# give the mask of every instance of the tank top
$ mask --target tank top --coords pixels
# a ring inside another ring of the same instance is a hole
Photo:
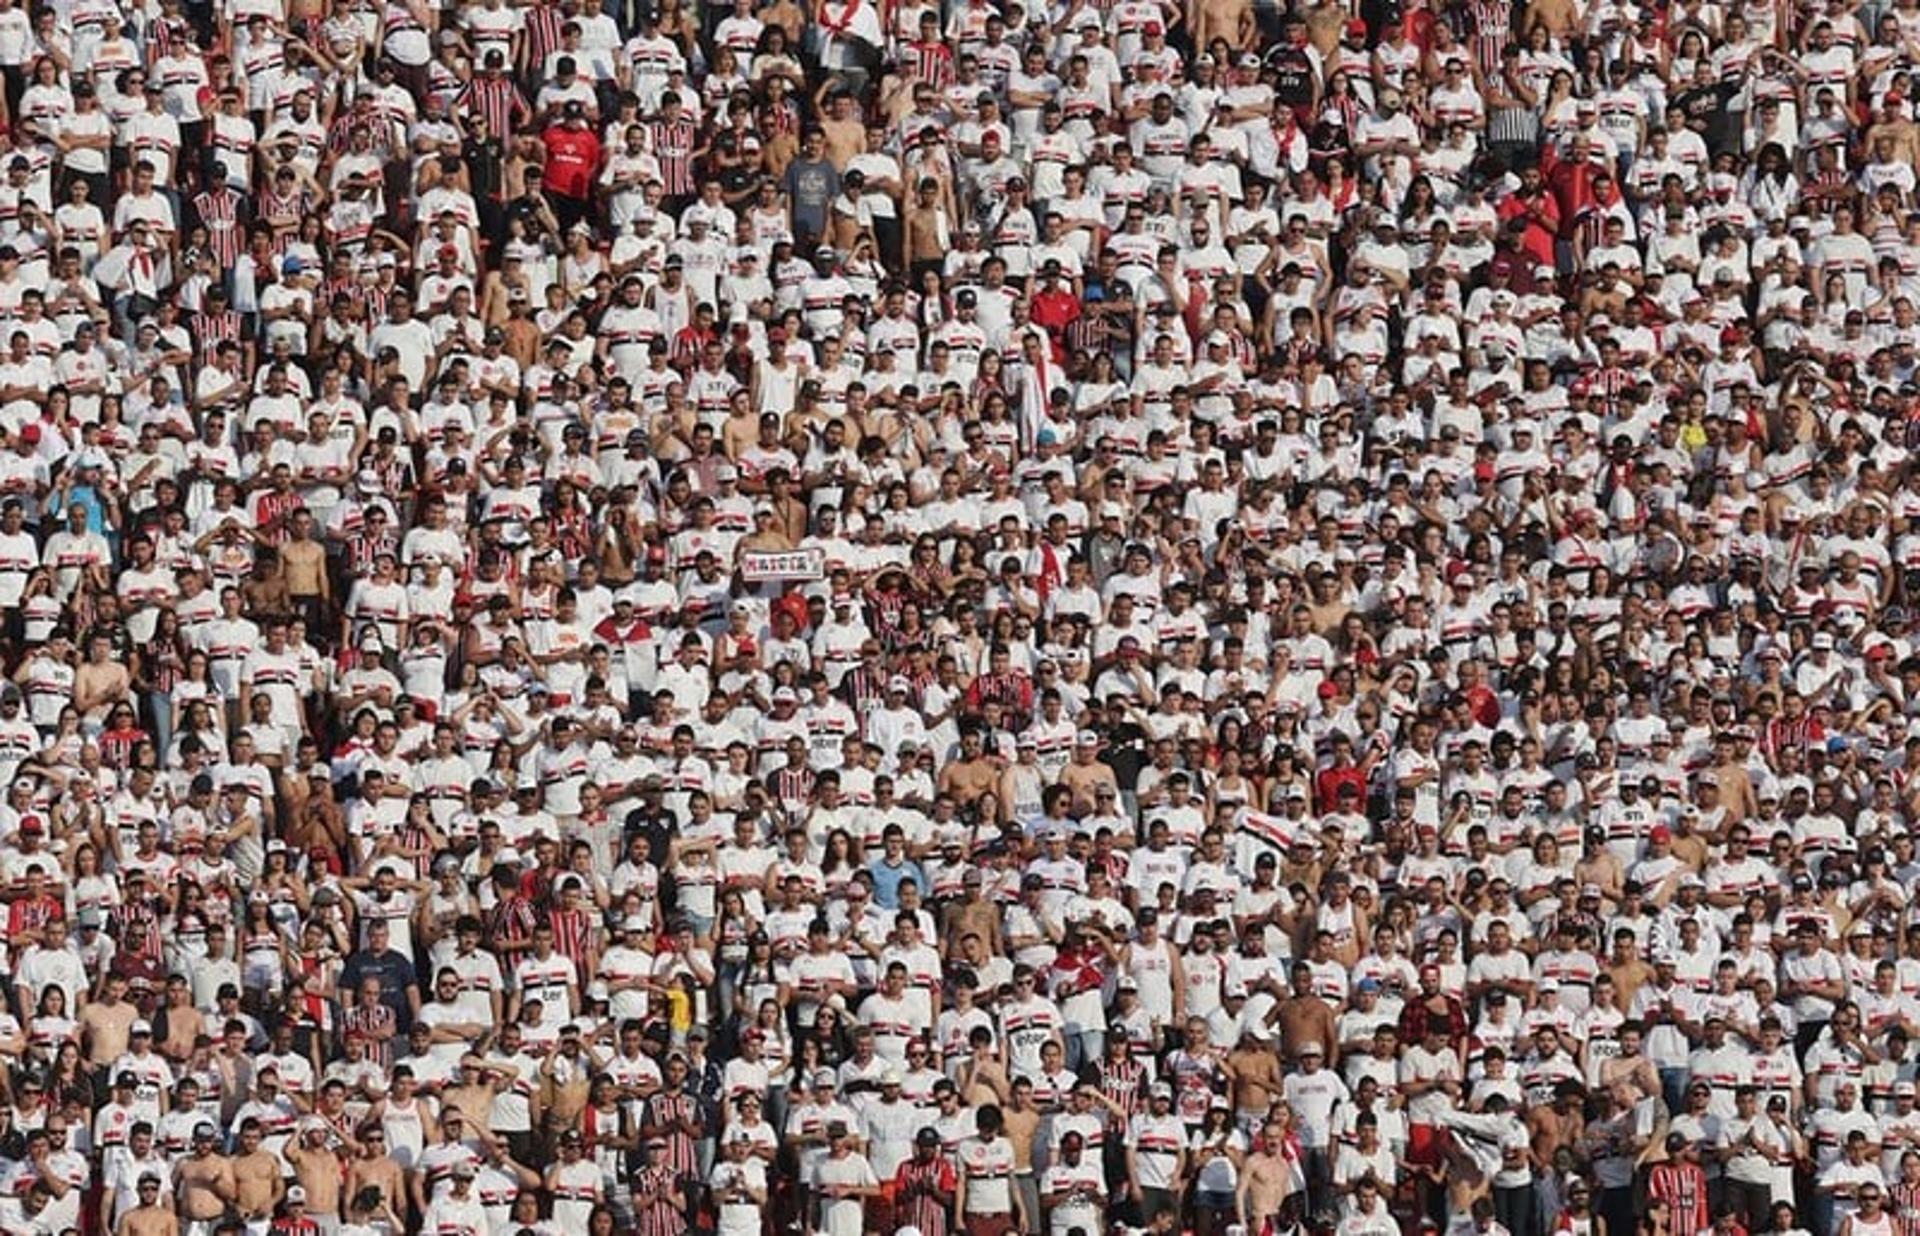
[[[788,365],[783,371],[765,362],[758,362],[756,371],[763,411],[785,416],[796,404],[800,372],[796,366]]]
[[[1151,947],[1135,943],[1129,952],[1128,973],[1138,985],[1142,1007],[1155,1022],[1166,1022],[1173,1016],[1172,950],[1169,942],[1162,937]]]
[[[1024,824],[1039,820],[1045,812],[1042,803],[1043,782],[1040,768],[1036,766],[1029,769],[1017,764],[1010,769],[1014,782],[1014,791],[1009,806],[1013,819]]]
[[[692,320],[693,300],[690,286],[684,283],[677,291],[658,286],[654,289],[654,310],[659,319],[662,337],[671,341],[680,330],[688,326]]]
[[[404,1168],[411,1169],[424,1146],[424,1127],[417,1097],[403,1107],[390,1099],[382,1112],[381,1123],[389,1149],[389,1156]]]
[[[1877,1220],[1866,1220],[1857,1210],[1851,1217],[1851,1229],[1854,1236],[1893,1236],[1894,1229],[1891,1215],[1883,1211]]]
[[[385,33],[384,48],[400,64],[416,68],[427,64],[431,56],[426,31],[410,11],[398,5],[389,5],[384,16]]]
[[[281,956],[279,951],[280,937],[276,930],[248,933],[243,947],[247,966],[250,971],[278,976],[281,970]]]
[[[1346,906],[1338,909],[1328,906],[1322,906],[1317,915],[1317,928],[1332,934],[1336,947],[1349,943],[1354,939],[1354,906],[1350,903]]]

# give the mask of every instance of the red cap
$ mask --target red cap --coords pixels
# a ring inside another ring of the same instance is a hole
[[[1737,343],[1740,338],[1740,329],[1736,326],[1731,325],[1723,329],[1720,335],[1720,341],[1722,345]]]
[[[20,428],[19,435],[22,441],[32,444],[37,444],[41,440],[42,432],[38,423],[30,423]]]
[[[1662,824],[1653,827],[1649,833],[1649,840],[1656,843],[1672,841],[1672,830],[1666,825]]]
[[[1348,21],[1345,25],[1345,32],[1350,35],[1365,36],[1367,32],[1367,26],[1364,20],[1355,18]]]

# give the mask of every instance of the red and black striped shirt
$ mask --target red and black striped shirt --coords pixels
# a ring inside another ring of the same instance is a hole
[[[947,1236],[951,1202],[956,1189],[957,1177],[951,1161],[944,1155],[936,1155],[929,1163],[910,1158],[899,1165],[893,1182],[898,1205],[895,1217],[897,1226],[914,1225],[925,1236]],[[948,1201],[943,1202],[932,1192],[936,1189],[947,1196]]]
[[[694,154],[697,144],[697,127],[691,118],[683,113],[672,119],[656,119],[651,126],[653,148],[664,192],[669,197],[684,197],[695,193]]]

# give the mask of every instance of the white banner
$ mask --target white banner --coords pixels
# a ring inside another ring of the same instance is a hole
[[[824,551],[818,548],[788,551],[744,551],[739,558],[739,571],[745,581],[753,583],[779,581],[811,581],[824,578]]]

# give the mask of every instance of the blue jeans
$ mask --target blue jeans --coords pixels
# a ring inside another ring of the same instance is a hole
[[[1077,1072],[1083,1064],[1101,1061],[1104,1057],[1105,1030],[1081,1029],[1076,1033],[1065,1036],[1066,1065],[1069,1071]]]
[[[1670,1113],[1678,1113],[1682,1111],[1686,1087],[1690,1076],[1690,1070],[1684,1066],[1662,1067],[1658,1069],[1662,1088],[1663,1099]]]
[[[169,692],[148,692],[145,696],[151,724],[151,730],[160,761],[165,766],[173,735],[172,700]]]

